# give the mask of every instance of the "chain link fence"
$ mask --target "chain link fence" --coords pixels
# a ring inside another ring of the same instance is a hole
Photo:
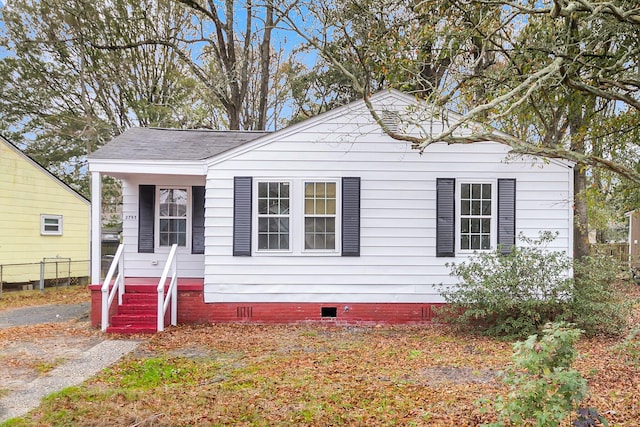
[[[89,280],[90,272],[90,260],[73,260],[69,258],[57,258],[43,258],[41,262],[31,263],[7,264],[0,264],[0,295],[6,291],[29,290],[37,289],[42,290],[46,287],[51,287],[81,285],[87,285]]]

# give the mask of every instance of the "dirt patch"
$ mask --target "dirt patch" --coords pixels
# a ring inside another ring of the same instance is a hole
[[[501,375],[501,371],[489,369],[477,369],[466,367],[432,367],[419,371],[419,378],[428,385],[439,385],[444,383],[461,384],[484,384],[493,382]]]

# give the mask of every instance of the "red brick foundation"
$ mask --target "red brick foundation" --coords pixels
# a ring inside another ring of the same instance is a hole
[[[178,323],[184,324],[195,323],[216,323],[239,322],[271,323],[322,322],[333,322],[343,324],[375,323],[396,324],[425,323],[433,320],[436,307],[443,304],[432,303],[267,303],[205,303],[203,297],[203,283],[178,283]],[[92,306],[91,313],[91,322],[94,327],[100,327],[101,294],[99,285],[90,285]],[[111,310],[113,315],[117,309],[114,304]]]

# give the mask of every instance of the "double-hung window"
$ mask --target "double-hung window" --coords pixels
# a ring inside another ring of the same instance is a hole
[[[291,186],[289,182],[258,182],[258,250],[290,250],[290,188]]]
[[[492,248],[493,212],[493,183],[466,183],[464,182],[460,184],[460,238],[459,243],[461,251],[470,250],[488,250]]]
[[[289,180],[257,180],[253,187],[254,197],[253,220],[254,251],[264,254],[282,252],[286,252],[293,255],[314,254],[330,255],[340,250],[341,228],[341,189],[339,180],[297,178]],[[353,232],[354,237],[360,235]]]
[[[159,188],[158,193],[159,207],[158,214],[159,226],[158,239],[160,247],[176,245],[180,246],[186,246],[187,242],[188,195],[188,190],[185,188]]]
[[[336,246],[336,203],[337,199],[335,182],[305,182],[304,187],[304,208],[305,250],[334,250]]]

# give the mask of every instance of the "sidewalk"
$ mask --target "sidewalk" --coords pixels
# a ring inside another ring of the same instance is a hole
[[[45,374],[38,374],[28,362],[16,368],[12,366],[0,366],[0,390],[6,393],[0,401],[0,423],[12,418],[19,417],[38,407],[43,397],[71,386],[77,385],[118,361],[125,355],[136,349],[141,341],[108,339],[109,335],[90,332],[87,337],[85,328],[89,328],[89,302],[78,304],[58,304],[5,310],[0,312],[0,331],[15,327],[44,324],[69,323],[69,329],[85,331],[83,336],[66,335],[62,333],[47,337],[29,336],[28,332],[19,335],[20,339],[5,341],[0,352],[0,360],[53,361],[62,360],[61,364]],[[61,331],[65,331],[66,325],[62,325]]]

